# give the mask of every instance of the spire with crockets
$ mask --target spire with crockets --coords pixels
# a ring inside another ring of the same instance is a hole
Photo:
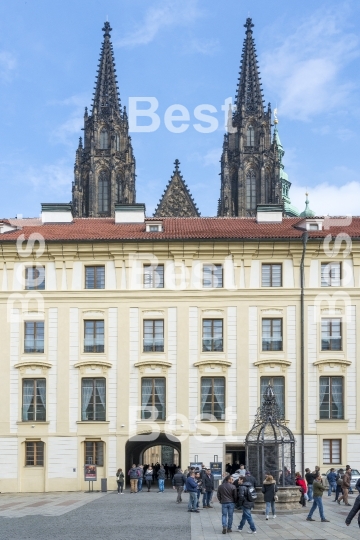
[[[110,38],[110,33],[112,29],[109,22],[105,22],[103,29],[104,35],[104,40],[101,49],[101,53],[97,73],[98,73],[96,83],[93,101],[92,114],[99,112],[106,112],[110,109],[112,113],[120,113],[121,109],[120,100],[117,83],[115,64],[112,44]]]
[[[73,210],[75,215],[81,217],[103,217],[114,216],[115,203],[132,204],[136,202],[135,181],[135,159],[133,155],[126,108],[122,110],[118,90],[113,49],[110,37],[111,28],[109,22],[105,22],[103,29],[104,35],[99,62],[91,114],[85,107],[84,122],[84,145],[79,144],[76,154],[73,188]]]
[[[260,81],[261,79],[259,72],[256,51],[252,29],[254,25],[251,18],[247,18],[245,26],[246,30],[246,35],[243,46],[239,81],[237,89],[236,100],[236,118],[241,111],[247,114],[255,114],[264,115],[263,98]]]
[[[270,102],[265,110],[261,84],[261,80],[253,34],[253,26],[252,19],[248,18],[244,25],[246,29],[242,55],[239,80],[232,119],[228,124],[228,133],[225,135],[221,160],[221,186],[218,216],[229,216],[252,217],[256,215],[257,205],[286,203],[284,207],[284,214],[295,215],[296,210],[291,206],[288,192],[291,184],[285,177],[282,164],[283,150],[279,148],[277,137],[272,138],[272,115]],[[286,202],[283,195],[286,190]]]

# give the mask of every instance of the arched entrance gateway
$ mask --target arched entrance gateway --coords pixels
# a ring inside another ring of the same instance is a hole
[[[181,467],[181,442],[176,437],[161,433],[158,434],[151,432],[136,435],[128,440],[125,450],[126,454],[126,471],[128,471],[133,463],[138,464],[145,464],[144,457],[149,458],[152,454],[156,461],[162,462],[161,455],[164,459],[166,455],[168,459],[173,458],[173,462]],[[155,452],[149,452],[149,449],[157,448]],[[173,449],[174,453],[171,453],[171,449]],[[155,459],[157,455],[159,459]]]

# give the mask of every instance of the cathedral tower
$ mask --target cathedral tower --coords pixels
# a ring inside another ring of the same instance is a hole
[[[252,20],[248,18],[245,25],[246,35],[243,48],[239,80],[235,102],[235,111],[229,122],[229,133],[225,135],[221,160],[221,189],[218,210],[218,216],[238,216],[242,217],[255,216],[257,204],[276,204],[283,203],[285,213],[289,215],[298,215],[296,210],[291,206],[289,196],[290,183],[287,178],[282,162],[284,152],[276,129],[273,138],[271,131],[271,110],[270,103],[265,111],[256,51],[253,36],[253,27]]]
[[[112,43],[110,39],[111,28],[109,22],[105,22],[103,29],[104,33],[104,39],[101,50],[91,114],[89,115],[86,107],[84,118],[84,145],[81,138],[76,153],[72,194],[74,215],[80,217],[105,217],[114,215],[114,207],[116,203],[135,203],[136,198],[135,185],[135,161],[132,148],[127,116],[125,106],[122,110],[118,90]]]

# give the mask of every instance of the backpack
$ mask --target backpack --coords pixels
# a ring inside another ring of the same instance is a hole
[[[248,501],[250,502],[254,502],[257,498],[257,494],[255,488],[251,486],[247,490],[246,496]]]
[[[131,468],[129,472],[130,479],[137,479],[138,477],[138,473],[137,469]]]
[[[336,482],[338,484],[336,485],[342,486],[343,484],[343,479],[339,474],[339,476]]]

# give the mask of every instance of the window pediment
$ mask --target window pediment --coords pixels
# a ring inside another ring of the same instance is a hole
[[[84,360],[79,362],[75,364],[74,365],[75,368],[79,368],[82,374],[88,372],[89,369],[94,370],[100,368],[104,374],[105,373],[106,373],[108,368],[112,368],[112,363],[100,360],[94,359],[90,359],[88,360]]]
[[[268,358],[266,359],[259,360],[255,362],[254,361],[254,365],[258,367],[260,372],[268,371],[273,369],[277,369],[277,371],[285,372],[287,368],[291,365],[291,362],[288,360],[277,358]]]
[[[321,359],[314,362],[314,365],[317,366],[320,372],[323,372],[324,370],[329,371],[340,371],[345,372],[347,367],[351,365],[351,361],[343,359],[337,358],[327,359]]]
[[[148,360],[143,360],[135,363],[134,366],[139,368],[141,373],[143,373],[147,368],[154,369],[159,368],[165,373],[167,369],[172,367],[172,363],[165,360],[163,360],[159,358],[156,358]]]
[[[40,369],[42,373],[46,373],[47,369],[50,369],[52,366],[52,364],[48,362],[40,360],[32,359],[31,360],[18,363],[14,365],[15,368],[20,369],[21,374],[22,373],[26,373],[27,370],[35,370],[33,371]]]
[[[196,368],[197,366],[201,372],[205,370],[207,368],[213,369],[217,368],[221,368],[224,373],[228,367],[229,368],[232,364],[232,362],[228,360],[217,358],[213,358],[215,359],[208,358],[210,359],[206,359],[198,361],[193,364]]]

